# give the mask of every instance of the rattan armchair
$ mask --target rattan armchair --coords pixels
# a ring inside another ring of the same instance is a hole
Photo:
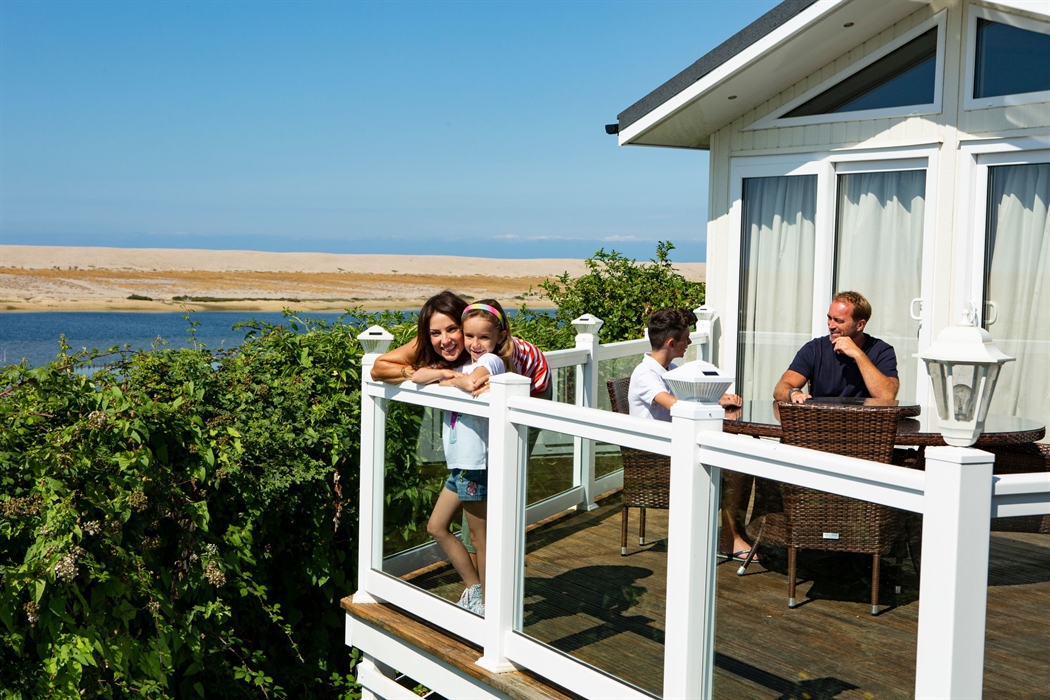
[[[980,448],[996,455],[993,472],[997,475],[1024,473],[1041,473],[1050,472],[1050,444],[1042,443],[1024,443],[1009,445],[987,446]],[[1050,515],[1002,518],[992,518],[991,529],[997,531],[1035,532],[1046,534],[1050,533]]]
[[[639,508],[639,545],[645,545],[646,508],[668,509],[670,489],[670,461],[668,457],[642,451],[627,447],[620,447],[623,464],[623,496],[621,538],[621,556],[627,556],[628,512],[631,507]],[[607,381],[607,388],[613,409],[616,413],[629,414],[628,396],[630,376]]]
[[[871,613],[878,614],[881,555],[887,554],[903,539],[905,513],[884,506],[788,484],[779,484],[784,510],[759,516],[748,524],[748,535],[754,540],[753,548],[737,573],[742,574],[761,542],[785,548],[788,554],[788,605],[795,608],[797,557],[799,550],[807,549],[872,554]],[[826,405],[781,403],[778,408],[782,427],[782,444],[804,447],[872,461],[892,463],[899,411],[895,407]]]

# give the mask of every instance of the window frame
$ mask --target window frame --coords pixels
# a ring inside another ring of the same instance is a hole
[[[904,147],[761,156],[737,156],[730,160],[730,206],[728,214],[729,236],[727,245],[730,263],[727,278],[723,337],[733,345],[722,349],[720,368],[729,376],[736,376],[737,368],[743,229],[743,182],[747,178],[805,175],[817,175],[816,186],[813,307],[811,332],[813,338],[825,335],[827,304],[834,292],[833,285],[838,214],[838,178],[840,174],[908,170],[926,170],[926,178],[923,255],[921,286],[924,302],[921,312],[920,352],[930,343],[936,262],[933,252],[937,223],[939,144]],[[925,407],[928,390],[924,365],[920,364],[915,400]],[[912,358],[898,358],[898,361],[913,361]]]
[[[745,131],[772,128],[789,127],[893,117],[905,117],[938,114],[942,112],[947,11],[943,10],[884,45],[863,58],[743,129]],[[934,81],[934,99],[931,103],[847,112],[842,112],[795,117],[781,117],[825,91],[846,80],[863,69],[935,27],[937,31],[937,42]]]
[[[987,7],[969,4],[967,8],[966,54],[965,61],[965,78],[963,100],[964,111],[1004,107],[1050,101],[1050,90],[1011,94],[980,98],[973,98],[975,84],[977,33],[978,18],[1029,31],[1050,35],[1050,23],[1023,17]]]

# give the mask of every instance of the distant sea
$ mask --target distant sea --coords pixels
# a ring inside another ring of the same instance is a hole
[[[184,312],[159,313],[121,312],[4,312],[0,314],[0,364],[18,364],[24,357],[32,367],[42,366],[53,360],[59,351],[59,336],[64,333],[72,352],[83,348],[104,350],[114,346],[130,345],[132,349],[149,349],[158,337],[167,341],[170,348],[190,347],[189,323]],[[239,346],[244,339],[246,331],[233,331],[232,326],[239,322],[253,319],[275,323],[285,322],[282,312],[194,312],[191,319],[198,324],[195,333],[196,340],[211,348]],[[302,312],[301,318],[324,319],[330,323],[335,322],[342,313]]]

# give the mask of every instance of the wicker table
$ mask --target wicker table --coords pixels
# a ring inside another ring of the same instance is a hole
[[[742,409],[726,409],[726,418],[723,424],[723,432],[758,437],[781,438],[781,428],[774,412],[774,402],[770,400],[744,402]],[[984,431],[974,446],[1012,445],[1036,442],[1045,436],[1045,426],[1034,420],[991,413],[986,420]],[[921,413],[920,407],[912,405],[899,406],[901,414],[896,437],[897,444],[904,446],[940,446],[945,444],[940,433],[936,417]],[[828,402],[847,403],[856,402],[879,403],[873,399],[847,400],[816,399],[820,403]]]

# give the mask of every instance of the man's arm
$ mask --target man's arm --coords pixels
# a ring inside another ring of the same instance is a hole
[[[415,358],[418,339],[414,340],[384,354],[377,358],[370,374],[373,381],[379,381],[387,383],[401,383],[412,377],[415,371],[411,362]]]
[[[808,378],[801,374],[790,369],[785,371],[775,388],[773,394],[773,398],[777,401],[786,401],[790,400],[796,403],[802,403],[811,398],[810,394],[801,391],[803,386],[808,382]],[[791,391],[798,388],[799,391]]]
[[[872,398],[883,399],[895,399],[899,388],[899,378],[886,376],[854,342],[851,338],[844,336],[835,341],[834,348],[836,353],[844,354],[854,359],[860,371],[868,393]]]

